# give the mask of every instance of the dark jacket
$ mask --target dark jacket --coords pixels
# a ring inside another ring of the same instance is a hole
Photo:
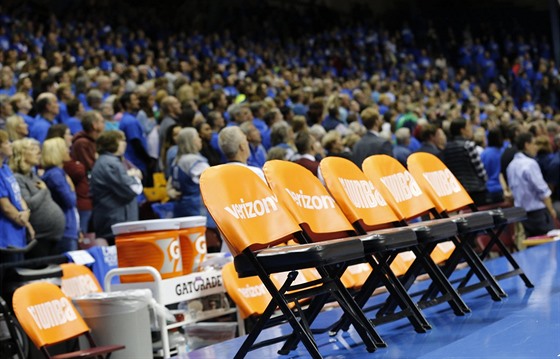
[[[141,191],[141,185],[137,179],[128,175],[124,166],[120,158],[112,154],[102,154],[97,160],[92,171],[90,186],[93,202],[93,213],[92,215],[94,228],[97,236],[105,238],[114,238],[111,228],[112,225],[118,223],[138,220],[138,204],[136,198]],[[136,191],[132,188],[140,186],[140,192]]]
[[[353,158],[354,162],[357,166],[361,168],[363,161],[367,158],[372,155],[381,154],[385,154],[389,156],[393,156],[392,150],[392,146],[390,142],[383,138],[378,136],[372,132],[368,132],[353,146]]]
[[[486,192],[486,172],[478,154],[475,152],[467,150],[475,144],[460,137],[457,137],[448,142],[443,152],[445,164],[469,193],[480,192]]]

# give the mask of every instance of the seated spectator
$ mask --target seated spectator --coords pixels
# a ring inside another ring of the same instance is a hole
[[[92,221],[96,236],[106,239],[110,245],[114,245],[114,235],[111,229],[112,224],[139,220],[137,197],[144,190],[141,181],[142,175],[141,171],[135,168],[127,170],[122,159],[126,149],[126,140],[124,134],[120,131],[105,131],[99,136],[96,142],[99,157],[96,161],[91,174],[90,188],[93,205]]]
[[[512,192],[515,206],[523,207],[527,212],[527,219],[522,223],[527,237],[542,235],[555,228],[554,221],[557,217],[556,211],[553,207],[551,199],[551,190],[545,182],[535,157],[538,149],[534,136],[530,133],[526,132],[520,134],[516,140],[517,148],[521,150],[516,154],[507,169],[507,175],[509,186]]]

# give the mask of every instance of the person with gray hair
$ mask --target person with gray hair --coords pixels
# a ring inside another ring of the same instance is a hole
[[[258,167],[246,165],[250,154],[249,143],[245,135],[238,126],[231,126],[225,128],[220,131],[218,140],[219,146],[230,164],[241,165],[246,166],[258,175],[266,182],[263,171]]]
[[[207,159],[199,153],[202,147],[202,142],[196,129],[190,127],[184,128],[178,133],[177,144],[178,149],[177,156],[172,164],[171,171],[171,175],[168,181],[168,192],[172,198],[176,198],[174,209],[174,217],[198,216],[207,214],[201,198],[199,181],[202,173],[209,165]]]
[[[408,146],[410,144],[410,140],[411,136],[410,129],[406,127],[402,127],[395,131],[396,144],[393,148],[393,156],[406,168],[407,159],[411,152]]]
[[[243,123],[243,122],[252,121],[253,117],[252,113],[249,107],[245,104],[235,104],[230,107],[229,111],[230,117],[230,125],[239,125]]]

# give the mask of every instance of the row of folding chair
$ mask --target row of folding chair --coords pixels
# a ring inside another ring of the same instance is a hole
[[[334,157],[324,159],[320,165],[327,189],[306,169],[290,162],[272,161],[266,163],[264,170],[270,188],[249,170],[240,166],[219,166],[206,170],[201,179],[201,190],[205,203],[218,225],[235,257],[234,266],[239,277],[259,276],[260,293],[265,287],[270,297],[266,308],[258,311],[261,317],[236,355],[242,357],[253,348],[257,337],[278,307],[293,329],[279,353],[289,353],[301,340],[313,357],[320,357],[310,326],[332,294],[344,310],[344,317],[333,325],[332,333],[353,323],[370,352],[385,344],[361,310],[375,289],[383,284],[393,297],[377,314],[376,323],[406,316],[419,333],[431,328],[419,308],[446,301],[458,316],[470,311],[447,278],[463,258],[479,279],[478,287],[485,287],[494,300],[500,300],[503,291],[469,244],[471,236],[483,230],[495,229],[498,213],[487,213],[426,221],[407,226],[406,221],[425,214],[443,217],[429,197],[421,191],[429,189],[418,183],[398,162],[387,156],[372,156],[364,162],[364,173],[350,161]],[[367,278],[353,299],[341,280],[352,271],[347,268],[356,263],[369,264],[372,269]],[[429,294],[424,296],[417,305],[406,291],[421,272],[426,272],[432,280]],[[401,258],[411,250],[415,263],[400,269],[404,274],[402,282],[397,279],[395,258]],[[317,267],[316,280],[293,284],[300,270]],[[282,284],[276,281],[273,275],[282,272],[289,272]],[[444,261],[453,262],[442,272],[437,264]],[[293,239],[301,244],[284,245]],[[307,309],[301,308],[305,300],[309,300]],[[394,307],[398,305],[402,310],[395,314]]]

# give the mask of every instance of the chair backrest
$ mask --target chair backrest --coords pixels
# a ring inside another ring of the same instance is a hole
[[[428,153],[417,152],[408,157],[407,163],[409,170],[422,188],[430,197],[436,206],[438,212],[448,211],[452,212],[473,204],[473,200],[458,180],[442,161],[437,157]]]
[[[63,273],[61,285],[61,289],[66,296],[73,298],[85,295],[91,293],[95,293],[102,292],[103,290],[98,281],[90,269],[83,265],[72,263],[65,263],[60,265],[62,269]]]
[[[364,230],[368,231],[380,228],[401,220],[402,216],[398,214],[388,205],[386,200],[378,189],[374,185],[354,163],[346,159],[339,157],[325,157],[320,164],[320,169],[328,190],[335,199],[346,216],[354,225],[359,224]]]
[[[407,219],[415,218],[424,214],[431,210],[434,206],[429,197],[423,192],[413,176],[406,169],[399,161],[392,157],[385,155],[373,155],[364,160],[362,167],[365,174],[378,188],[391,206],[396,206],[402,215]]]
[[[55,344],[83,334],[90,330],[70,300],[56,285],[46,282],[36,282],[19,287],[14,293],[13,298],[13,307],[15,315],[26,333],[30,338],[37,348]]]
[[[243,319],[253,316],[259,316],[263,314],[272,297],[258,276],[254,276],[243,278],[239,278],[233,263],[228,263],[222,267],[222,276],[224,285],[228,294],[235,303]],[[271,275],[271,280],[278,286],[274,279]]]
[[[352,226],[326,189],[312,172],[302,166],[292,162],[279,160],[265,162],[263,170],[270,187],[281,203],[289,210],[292,215],[309,236],[315,241],[338,238],[355,234]]]
[[[236,255],[248,248],[255,249],[265,248],[286,242],[294,237],[293,234],[301,231],[298,224],[291,215],[279,202],[277,197],[260,177],[248,168],[244,166],[226,164],[208,168],[201,174],[200,187],[203,200],[209,212],[215,221],[232,253]]]

